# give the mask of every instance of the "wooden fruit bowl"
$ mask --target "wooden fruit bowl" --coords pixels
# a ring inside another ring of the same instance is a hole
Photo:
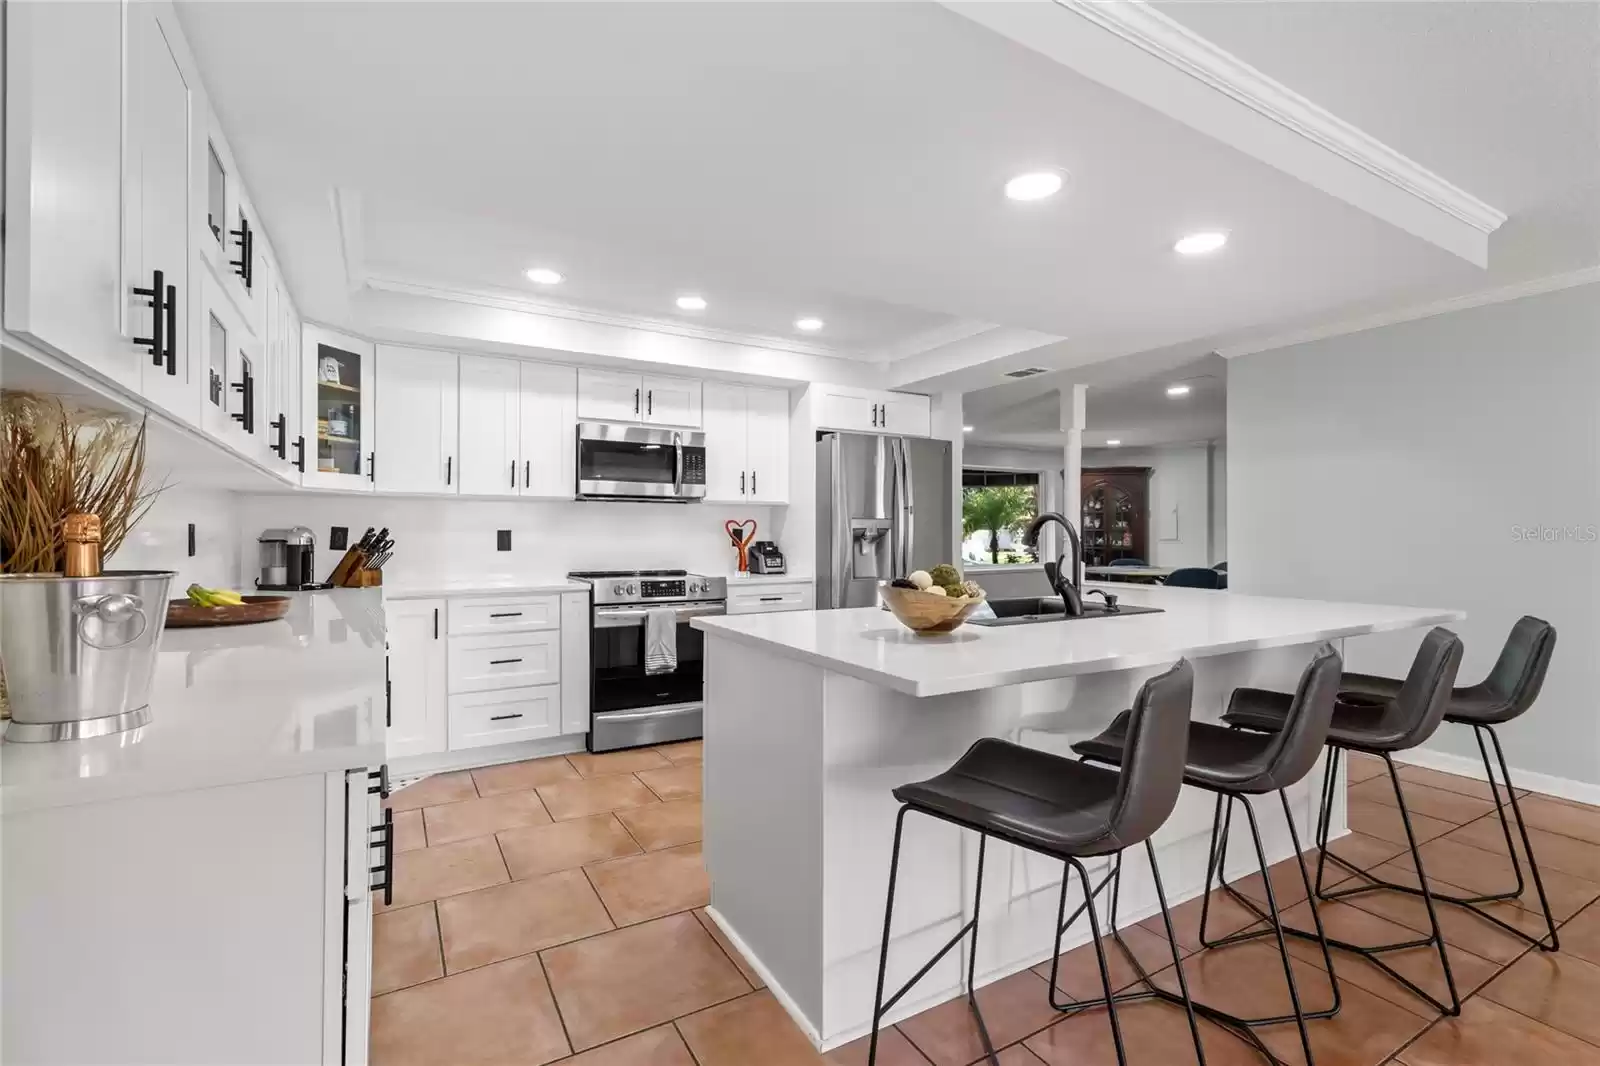
[[[166,622],[167,628],[182,628],[250,624],[281,619],[287,612],[291,601],[289,597],[277,596],[244,596],[244,604],[212,607],[199,606],[186,599],[169,601]]]
[[[898,621],[917,633],[934,634],[949,632],[959,627],[986,598],[983,594],[971,597],[950,597],[913,589],[905,589],[886,584],[880,586],[880,596]]]

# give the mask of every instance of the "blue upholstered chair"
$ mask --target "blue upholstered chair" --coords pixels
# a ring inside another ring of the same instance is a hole
[[[1170,587],[1180,587],[1210,589],[1218,589],[1222,587],[1223,576],[1213,569],[1206,567],[1186,567],[1175,570],[1167,576],[1165,584]]]

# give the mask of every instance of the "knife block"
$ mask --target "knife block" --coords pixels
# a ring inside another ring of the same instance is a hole
[[[367,569],[368,556],[358,548],[353,547],[348,549],[334,569],[328,580],[332,586],[347,588],[382,587],[382,569]]]

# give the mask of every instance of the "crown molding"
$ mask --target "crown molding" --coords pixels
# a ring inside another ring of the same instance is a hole
[[[361,194],[354,190],[335,186],[330,192],[330,196],[341,258],[345,273],[347,292],[355,292],[364,287],[367,277],[364,243],[361,224]]]
[[[545,316],[574,321],[772,350],[801,355],[864,362],[869,358],[860,352],[801,342],[786,338],[746,333],[617,312],[604,311],[488,289],[465,287],[417,279],[370,273],[364,278],[364,287],[376,290]]]
[[[1273,335],[1263,339],[1217,349],[1215,353],[1229,359],[1422,319],[1554,292],[1583,285],[1600,283],[1600,265],[1572,272],[1549,276],[1502,287],[1405,307]]]
[[[1183,26],[1141,0],[1054,0],[1054,2],[1296,133],[1488,235],[1506,221],[1506,215]]]

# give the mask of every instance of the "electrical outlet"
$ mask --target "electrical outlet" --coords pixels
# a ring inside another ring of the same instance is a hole
[[[339,551],[345,550],[348,546],[348,527],[334,526],[330,528],[329,549]]]
[[[497,551],[508,551],[512,550],[511,530],[507,529],[497,530]]]

